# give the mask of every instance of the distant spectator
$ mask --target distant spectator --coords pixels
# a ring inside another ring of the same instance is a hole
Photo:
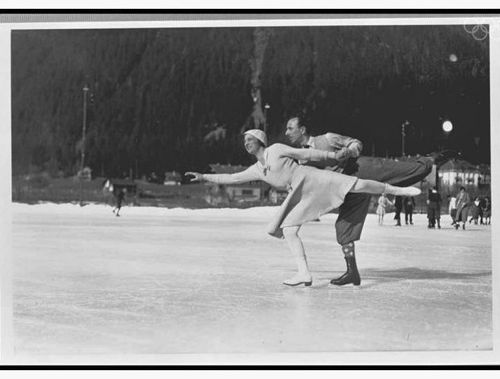
[[[465,187],[461,187],[459,193],[457,197],[456,205],[457,209],[455,220],[455,227],[457,230],[462,222],[462,229],[466,230],[465,229],[465,224],[467,221],[471,202],[469,194],[466,192]]]
[[[484,219],[484,211],[485,207],[486,199],[485,197],[480,197],[479,200],[479,206],[478,204],[479,210],[480,223],[481,225],[485,224]]]
[[[395,214],[394,218],[396,221],[396,225],[394,226],[401,226],[401,213],[403,206],[403,200],[401,196],[396,196],[394,202],[395,210]]]
[[[441,228],[440,223],[440,217],[441,197],[438,191],[436,186],[432,187],[434,188],[429,189],[428,193],[427,206],[428,228],[436,228],[436,224],[439,229]]]
[[[457,197],[448,195],[449,200],[449,204],[448,208],[449,214],[452,220],[452,221],[451,225],[455,225],[456,221],[455,221],[457,209],[456,204],[456,198]]]
[[[391,204],[394,204],[385,196],[387,195],[383,194],[379,197],[378,202],[378,206],[376,212],[378,216],[378,223],[379,225],[383,225],[383,221],[386,211],[386,207]]]
[[[489,197],[485,197],[484,199],[484,203],[482,205],[482,209],[484,224],[486,225],[490,225],[491,219],[491,202]]]
[[[127,189],[119,189],[116,191],[112,193],[114,194],[116,201],[116,206],[113,210],[113,214],[114,212],[118,218],[120,216],[119,213],[125,196],[126,190]]]
[[[470,207],[469,218],[470,216],[469,223],[472,223],[473,220],[476,226],[480,217],[481,221],[481,225],[483,223],[482,218],[482,213],[480,205],[480,201],[479,197],[476,197],[474,201],[471,203]]]
[[[415,206],[415,201],[413,197],[405,197],[403,201],[403,205],[405,213],[405,222],[407,226],[408,224],[413,225],[413,218],[412,220],[413,213]]]

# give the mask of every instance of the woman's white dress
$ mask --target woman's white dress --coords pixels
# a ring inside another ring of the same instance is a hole
[[[321,216],[340,206],[344,201],[345,196],[352,189],[358,178],[335,172],[298,164],[295,160],[286,155],[290,148],[285,145],[277,143],[266,148],[264,152],[265,164],[257,162],[244,171],[236,174],[228,175],[206,174],[213,181],[223,183],[239,183],[257,180],[261,180],[276,188],[289,189],[288,195],[271,221],[267,229],[268,233],[274,237],[283,238],[282,228],[292,226],[298,226],[310,221],[316,220]],[[228,177],[232,178],[228,182]]]

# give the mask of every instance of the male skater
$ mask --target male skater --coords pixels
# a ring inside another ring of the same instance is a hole
[[[115,197],[116,201],[116,205],[112,212],[118,217],[120,217],[119,213],[121,209],[122,203],[124,199],[125,195],[126,189],[119,189],[114,192],[113,193]]]
[[[403,198],[400,196],[396,196],[394,200],[395,211],[395,215],[394,220],[395,218],[396,222],[395,226],[401,226],[401,213],[403,209]]]
[[[317,136],[311,136],[300,117],[292,117],[287,122],[285,134],[293,145],[306,148],[310,147],[321,150],[341,152],[339,160],[316,166],[365,179],[376,180],[399,186],[408,186],[419,182],[431,172],[434,158],[422,157],[415,161],[394,161],[389,159],[361,156],[362,144],[359,140],[333,133],[328,133]],[[359,285],[361,281],[355,258],[355,241],[359,240],[370,203],[371,195],[355,193],[349,193],[339,210],[338,218],[335,224],[337,239],[342,248],[346,262],[347,270],[341,277],[331,280],[332,284],[341,286],[348,284]]]
[[[405,222],[408,226],[408,224],[413,225],[413,213],[415,206],[415,201],[413,197],[405,197],[404,199],[403,206],[405,213]]]
[[[428,228],[435,228],[437,223],[438,230],[441,229],[440,223],[440,219],[441,197],[436,185],[434,187],[428,190],[427,209],[428,224]]]

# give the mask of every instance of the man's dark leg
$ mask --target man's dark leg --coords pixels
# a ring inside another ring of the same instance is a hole
[[[367,194],[355,193],[349,193],[346,197],[343,204],[339,209],[339,214],[335,225],[338,243],[342,246],[342,250],[346,261],[347,271],[340,277],[331,281],[332,284],[339,285],[351,284],[359,285],[361,281],[356,262],[355,253],[355,246],[354,242],[360,239],[361,234],[368,210],[370,202],[371,196]]]
[[[337,241],[342,247],[346,261],[347,269],[346,273],[340,277],[331,281],[332,284],[341,285],[352,283],[356,285],[360,284],[360,279],[356,264],[355,255],[355,247],[354,242],[360,239],[361,234],[366,216],[368,212],[371,196],[366,194],[356,193],[349,193],[345,198],[344,202],[339,209],[339,214],[335,225],[337,236]],[[386,182],[393,185],[404,186],[408,186],[416,183],[422,180],[431,172],[433,164],[433,159],[424,157],[412,162],[397,162],[389,159],[369,157],[361,157],[357,159],[356,168],[345,174],[354,175],[363,179],[371,179]]]
[[[344,258],[346,262],[347,270],[341,277],[332,280],[331,283],[332,284],[340,286],[348,284],[352,284],[356,286],[360,285],[361,279],[357,267],[354,250],[354,242],[350,242],[350,243],[343,245],[342,248],[345,257]]]
[[[433,159],[426,157],[422,157],[414,161],[396,161],[389,159],[373,157],[363,157],[357,159],[357,171],[353,174],[362,179],[370,179],[388,183],[397,186],[409,186],[417,183],[425,178],[432,171]]]
[[[434,209],[432,205],[429,205],[428,208],[428,228],[434,228],[435,224],[435,214]]]
[[[396,226],[401,226],[401,211],[397,210],[396,210],[395,214]]]

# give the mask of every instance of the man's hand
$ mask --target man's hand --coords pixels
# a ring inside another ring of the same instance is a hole
[[[335,152],[336,156],[336,159],[339,161],[343,161],[354,156],[355,154],[347,148],[345,147],[344,147],[339,150]]]

